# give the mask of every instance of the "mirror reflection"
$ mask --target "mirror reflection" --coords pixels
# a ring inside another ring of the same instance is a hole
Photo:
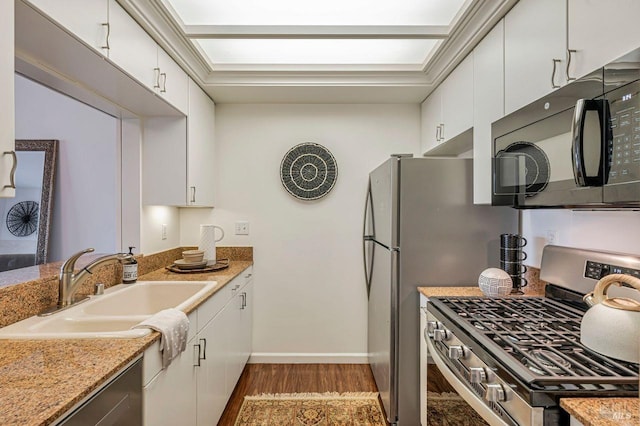
[[[49,231],[57,154],[58,140],[17,140],[16,149],[18,164],[16,171],[16,193],[15,198],[0,198],[0,216],[2,223],[0,230],[0,271],[6,271],[39,264],[47,262],[48,253]]]

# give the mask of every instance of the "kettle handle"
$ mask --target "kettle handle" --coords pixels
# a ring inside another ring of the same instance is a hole
[[[629,275],[621,274],[611,274],[604,277],[598,281],[593,292],[593,302],[597,304],[602,302],[607,299],[606,293],[609,287],[613,284],[620,286],[620,283],[624,283],[629,285],[639,291],[640,291],[640,279],[633,277]]]

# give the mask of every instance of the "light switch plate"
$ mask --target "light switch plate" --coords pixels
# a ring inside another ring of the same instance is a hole
[[[238,221],[236,222],[235,223],[235,234],[238,235],[249,235],[249,222],[247,221]]]

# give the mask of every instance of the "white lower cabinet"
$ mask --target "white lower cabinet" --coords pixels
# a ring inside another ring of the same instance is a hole
[[[158,341],[145,351],[143,373],[143,400],[144,426],[182,425],[187,426],[215,425],[219,420],[241,374],[251,352],[252,324],[252,268],[250,267],[220,290],[189,315],[190,323],[189,339],[186,350],[165,369],[161,370],[161,355]]]

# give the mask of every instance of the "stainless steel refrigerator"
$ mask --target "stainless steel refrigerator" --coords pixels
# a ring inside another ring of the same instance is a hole
[[[453,158],[415,158],[399,155],[392,157],[370,173],[368,193],[365,210],[363,249],[368,298],[368,357],[389,423],[400,426],[420,426],[419,387],[419,298],[417,286],[463,286],[476,285],[479,274],[488,267],[499,267],[499,234],[517,232],[517,211],[508,207],[473,205],[472,160]]]

